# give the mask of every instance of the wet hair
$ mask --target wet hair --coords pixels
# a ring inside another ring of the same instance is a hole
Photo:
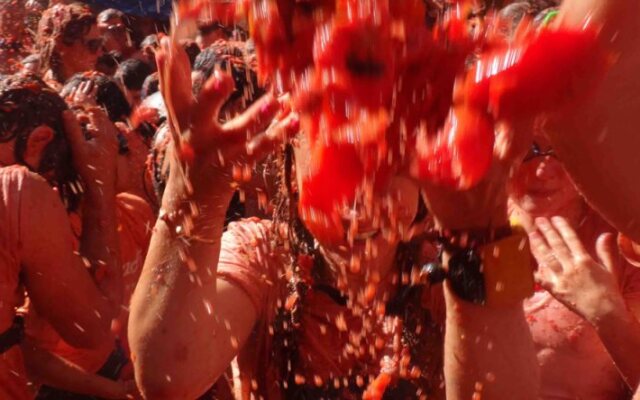
[[[116,73],[115,78],[121,81],[128,90],[141,90],[145,80],[153,71],[152,67],[147,63],[141,60],[132,58],[124,61],[120,64]]]
[[[65,84],[60,94],[63,98],[67,97],[76,88],[82,83],[88,81],[92,81],[97,88],[96,99],[96,103],[104,108],[112,122],[125,122],[130,115],[132,111],[131,107],[128,102],[126,97],[119,86],[114,79],[104,74],[97,72],[89,73],[78,73],[71,77]]]
[[[257,74],[247,63],[247,59],[245,53],[242,48],[232,43],[225,41],[218,41],[203,50],[198,56],[194,64],[193,71],[198,73],[193,85],[194,94],[199,93],[207,79],[211,76],[216,69],[224,71],[231,75],[235,84],[235,90],[230,97],[227,104],[230,104],[240,99],[244,99],[246,108],[266,92],[258,83]]]
[[[73,211],[79,206],[81,190],[77,175],[73,167],[71,150],[65,135],[62,114],[68,108],[63,99],[40,79],[30,74],[17,74],[0,78],[0,143],[6,143],[15,140],[14,155],[17,163],[32,168],[26,164],[24,157],[29,137],[35,128],[42,125],[50,127],[54,133],[54,137],[44,150],[40,164],[34,172],[46,175],[52,185],[58,188],[59,193],[68,210]]]
[[[141,91],[141,99],[143,100],[153,94],[159,91],[159,77],[157,71],[147,77],[144,82]]]
[[[279,155],[272,159],[279,171],[280,189],[275,199],[273,223],[276,246],[283,246],[289,252],[289,264],[283,273],[289,277],[287,298],[279,299],[274,326],[274,359],[279,367],[280,377],[283,381],[284,398],[291,399],[321,398],[330,399],[344,398],[343,393],[330,382],[322,386],[300,383],[295,377],[302,362],[298,347],[299,337],[297,333],[302,323],[302,313],[306,296],[309,291],[323,292],[336,303],[348,307],[349,299],[332,285],[329,268],[312,235],[305,226],[298,213],[298,195],[292,186],[294,157],[293,147],[289,143]],[[399,354],[410,354],[412,365],[418,365],[423,372],[416,378],[400,378],[398,383],[389,387],[385,393],[384,399],[413,398],[418,390],[428,395],[437,388],[437,379],[442,379],[443,357],[442,349],[444,341],[442,328],[429,310],[421,305],[424,286],[407,283],[402,279],[398,279],[396,294],[385,303],[385,315],[401,317],[403,329],[395,335],[402,347]],[[419,267],[418,262],[422,243],[429,238],[425,235],[398,244],[395,257],[395,273],[399,276],[409,276]],[[359,397],[370,382],[369,377],[365,376],[365,386],[349,381],[347,390]],[[414,223],[420,222],[427,217],[428,210],[420,197]],[[288,229],[280,229],[284,225]]]
[[[91,29],[96,23],[96,19],[88,6],[81,3],[74,3],[69,5],[58,4],[45,10],[39,23],[36,38],[36,50],[40,53],[41,59],[41,73],[44,74],[47,70],[51,70],[55,79],[61,82],[61,60],[60,55],[57,50],[58,46],[64,45],[70,46],[77,41],[82,39]]]
[[[98,22],[105,22],[111,19],[115,18],[119,18],[123,20],[123,23],[126,17],[126,15],[121,11],[116,9],[110,8],[104,10],[98,14],[97,19]]]
[[[200,47],[193,41],[187,41],[182,44],[182,45],[188,56],[190,63],[190,64],[193,68],[193,66],[197,57],[201,52]]]
[[[156,34],[152,34],[147,36],[141,41],[139,48],[142,49],[146,47],[153,47],[154,49],[158,47],[159,46],[159,42],[158,35]]]

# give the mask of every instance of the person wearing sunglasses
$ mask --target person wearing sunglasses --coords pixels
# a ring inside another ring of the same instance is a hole
[[[118,54],[122,57],[126,58],[132,55],[135,51],[130,38],[125,21],[127,16],[121,11],[112,8],[105,10],[98,14],[97,19],[98,27],[105,42],[105,51],[112,53]]]
[[[36,48],[40,54],[41,60],[41,71],[48,84],[55,88],[59,89],[66,80],[75,74],[81,72],[94,71],[98,58],[102,55],[104,42],[99,32],[95,17],[87,6],[77,3],[68,5],[58,4],[48,9],[44,12],[39,24],[36,39]]]

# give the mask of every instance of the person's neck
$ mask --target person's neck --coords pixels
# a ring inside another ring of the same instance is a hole
[[[339,290],[349,298],[354,300],[363,296],[357,296],[364,291],[369,290],[369,285],[373,284],[373,287],[376,291],[375,298],[383,296],[395,267],[395,251],[390,251],[386,254],[378,254],[374,257],[359,260],[352,258],[346,257],[341,253],[332,251],[321,247],[320,251],[325,260],[328,267],[328,272],[331,276],[327,278],[329,284]]]

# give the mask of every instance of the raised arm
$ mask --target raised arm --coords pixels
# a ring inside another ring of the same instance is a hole
[[[461,300],[451,289],[451,285],[445,285],[446,311],[444,370],[447,398],[452,400],[473,398],[492,399],[516,398],[533,400],[538,398],[539,374],[532,337],[523,310],[522,301],[514,301],[502,306],[480,306]],[[443,231],[472,232],[489,235],[493,230],[508,227],[506,182],[513,164],[521,161],[530,139],[524,135],[516,135],[503,152],[496,152],[490,171],[480,184],[468,190],[459,191],[423,182],[428,208],[435,218],[437,227]],[[524,273],[517,277],[524,280],[532,278],[524,275],[528,266],[512,265]],[[451,254],[445,251],[445,266]]]
[[[85,197],[83,207],[83,233],[79,255],[75,253],[72,243],[73,238],[67,213],[57,194],[46,182],[35,177],[29,180],[23,191],[22,205],[21,258],[24,270],[24,281],[33,304],[39,314],[47,319],[69,344],[79,347],[94,347],[110,339],[111,320],[118,314],[121,305],[122,279],[119,263],[115,215],[115,185],[114,176],[117,145],[115,138],[104,126],[104,117],[101,110],[93,110],[89,117],[91,129],[87,132],[90,138],[86,139],[74,115],[68,111],[65,115],[65,130],[72,148],[76,168],[85,183]]]
[[[165,39],[157,54],[163,95],[170,111],[173,143],[170,174],[162,201],[161,216],[156,224],[142,274],[132,300],[129,328],[129,339],[133,354],[137,383],[145,397],[155,399],[196,398],[208,389],[225,370],[248,336],[256,320],[257,313],[247,294],[237,287],[216,278],[225,213],[233,192],[232,184],[234,180],[242,181],[242,169],[274,145],[283,133],[298,127],[293,116],[287,117],[264,132],[279,108],[278,103],[269,95],[259,101],[241,116],[223,125],[216,123],[218,111],[233,89],[233,83],[229,77],[217,74],[206,83],[197,100],[192,99],[188,58],[181,47]]]
[[[539,219],[536,224],[536,229],[530,233],[532,251],[538,260],[544,260],[545,266],[538,270],[538,280],[555,298],[584,319],[594,327],[601,341],[630,389],[635,389],[640,381],[640,328],[637,318],[639,310],[635,293],[629,300],[623,294],[617,279],[621,271],[619,252],[615,237],[612,233],[602,234],[596,243],[597,260],[593,258],[585,248],[574,230],[564,218],[556,217],[550,221],[544,218]]]
[[[640,241],[640,186],[637,179],[637,173],[640,169],[640,161],[636,149],[640,147],[640,136],[637,131],[640,124],[640,49],[637,42],[640,37],[640,0],[564,0],[562,8],[560,23],[566,26],[580,27],[588,17],[597,24],[603,24],[602,42],[611,52],[614,64],[597,92],[576,110],[570,113],[563,113],[561,120],[553,124],[550,133],[554,148],[573,179],[591,205],[596,209],[618,229],[636,242]]]

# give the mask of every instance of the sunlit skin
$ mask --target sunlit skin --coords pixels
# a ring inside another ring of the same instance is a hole
[[[67,79],[76,73],[80,72],[93,71],[95,68],[97,60],[102,53],[102,47],[100,46],[94,51],[88,48],[87,44],[96,40],[101,40],[101,36],[97,26],[93,25],[88,33],[80,40],[75,41],[71,46],[60,44],[56,47],[61,57],[61,72],[63,79]]]
[[[97,26],[102,36],[105,40],[104,46],[105,50],[109,52],[114,51],[122,53],[129,49],[128,37],[126,27],[123,20],[120,17],[114,16],[106,20],[102,20],[98,22]]]
[[[177,257],[174,250],[183,248],[174,236],[175,226],[170,217],[158,223],[141,282],[132,305],[132,341],[138,352],[136,361],[138,382],[148,396],[153,398],[193,397],[211,384],[211,377],[220,375],[237,352],[237,346],[242,346],[254,326],[256,315],[250,311],[241,315],[234,311],[241,307],[251,310],[251,303],[237,287],[210,279],[215,272],[216,257],[220,252],[219,238],[222,230],[217,211],[194,215],[197,234],[205,234],[211,241],[193,240],[188,250],[188,257]],[[527,325],[520,304],[495,310],[465,304],[448,292],[447,301],[448,306],[445,372],[450,398],[469,398],[480,385],[487,397],[501,398],[506,393],[518,393],[527,398],[537,398],[536,364]],[[222,100],[215,97],[213,90],[197,102],[192,102],[190,92],[180,100],[183,90],[175,84],[184,82],[185,63],[176,62],[181,56],[168,46],[159,58],[159,65],[170,72],[165,74],[163,90],[176,128],[190,127],[175,131],[177,151],[176,166],[188,166],[186,176],[173,169],[162,208],[170,215],[184,213],[184,201],[206,206],[207,210],[224,210],[228,201],[225,193],[211,191],[210,187],[220,188],[229,183],[229,168],[218,164],[211,168],[210,159],[223,158],[227,161],[246,162],[246,154],[240,150],[253,132],[244,123],[258,112],[252,109],[236,124],[246,129],[240,132],[228,126],[213,126],[203,129],[191,119],[203,111],[202,104],[207,103],[216,110]],[[513,160],[496,157],[485,180],[472,190],[456,192],[425,184],[428,199],[440,227],[456,229],[488,228],[507,224],[505,183]],[[227,330],[201,307],[215,302],[216,315],[228,322]],[[228,147],[216,147],[229,131],[238,134]],[[175,354],[180,360],[165,360],[157,353],[160,348]],[[205,333],[213,330],[220,334],[216,339]],[[483,332],[477,341],[463,340]],[[219,78],[212,86],[225,86]],[[487,379],[488,371],[494,379]],[[222,156],[215,151],[224,151]]]
[[[617,380],[624,379],[632,389],[640,377],[630,358],[638,351],[632,347],[640,338],[640,326],[637,322],[639,304],[632,293],[623,293],[618,283],[623,270],[612,228],[591,210],[572,182],[561,161],[554,155],[540,155],[526,160],[516,170],[510,182],[511,217],[532,232],[531,246],[539,268],[538,282],[558,301],[566,307],[553,312],[534,306],[541,301],[538,294],[534,303],[527,303],[541,367],[541,390],[545,396],[558,390],[561,385],[566,393],[581,397],[592,392],[595,398],[606,395],[599,390],[622,393],[621,388],[608,372],[606,378],[596,379],[588,365],[580,364],[578,355],[571,355],[576,351],[554,343],[558,336],[583,343],[582,347],[600,345],[590,329],[577,336],[571,332],[573,321],[583,319],[586,326],[592,324],[622,375]],[[564,264],[560,271],[554,265],[567,250],[553,244],[553,235],[560,235],[569,246],[575,260],[586,258],[591,262]],[[568,382],[563,385],[558,383],[567,368],[581,368],[584,379],[593,379],[576,387]],[[544,135],[536,135],[534,139],[542,153],[552,153],[552,146]],[[606,367],[608,360],[606,354],[594,353],[592,361]],[[553,330],[544,331],[539,324],[556,325],[567,328],[559,328],[561,333],[555,335]],[[608,318],[610,314],[622,316],[615,319],[626,322],[614,323]],[[617,327],[618,333],[626,339],[611,335],[612,325]],[[573,230],[577,244],[572,244],[569,238]],[[583,245],[586,249],[582,255],[575,249]],[[546,240],[550,248],[538,250]],[[608,382],[608,387],[597,382]],[[603,330],[603,324],[610,325]],[[631,296],[628,300],[622,296]]]
[[[557,156],[550,155],[538,157],[525,161],[516,170],[510,182],[510,196],[515,215],[526,219],[522,222],[530,225],[535,217],[548,217],[559,215],[569,218],[576,226],[579,222],[580,214],[584,213],[584,202]],[[552,148],[545,136],[536,136],[534,139],[542,151],[548,150]]]
[[[116,235],[113,202],[109,176],[87,174],[87,170],[81,167],[79,173],[87,181],[85,204],[91,209],[85,213],[83,222],[86,230],[80,244],[80,251],[91,264],[103,259],[106,270],[115,274],[99,283],[95,283],[85,264],[75,251],[69,218],[59,195],[42,177],[15,164],[15,139],[0,144],[0,169],[4,188],[9,191],[3,194],[3,220],[18,218],[19,224],[13,228],[20,231],[20,245],[18,249],[11,249],[11,244],[5,241],[2,252],[15,254],[14,259],[3,258],[2,269],[9,274],[18,272],[17,287],[4,286],[2,290],[11,292],[26,291],[32,308],[37,309],[39,315],[47,321],[66,342],[79,348],[95,348],[113,340],[110,330],[111,320],[118,312],[119,272],[117,262]],[[39,170],[44,150],[55,136],[53,129],[41,124],[29,133],[23,156],[25,163],[34,171]],[[74,149],[77,162],[86,163],[91,162],[109,171],[111,155],[115,159],[115,142],[112,148],[109,141],[98,135],[95,142],[100,151],[92,153],[91,143]],[[16,356],[20,357],[20,349],[16,347],[5,354],[0,362],[0,378],[5,379],[12,370],[24,377],[22,361],[14,363]],[[0,397],[22,398],[15,385],[24,384],[24,391],[28,391],[26,383],[12,375],[12,382],[0,382]],[[74,144],[80,145],[84,140],[80,128],[72,114],[65,114],[66,131]],[[0,318],[0,332],[8,329],[18,304],[5,303]],[[94,179],[103,180],[102,195],[98,194]],[[106,226],[95,230],[101,220]],[[3,299],[14,299],[3,292]],[[20,200],[5,202],[12,197]],[[14,225],[9,221],[4,227]]]

